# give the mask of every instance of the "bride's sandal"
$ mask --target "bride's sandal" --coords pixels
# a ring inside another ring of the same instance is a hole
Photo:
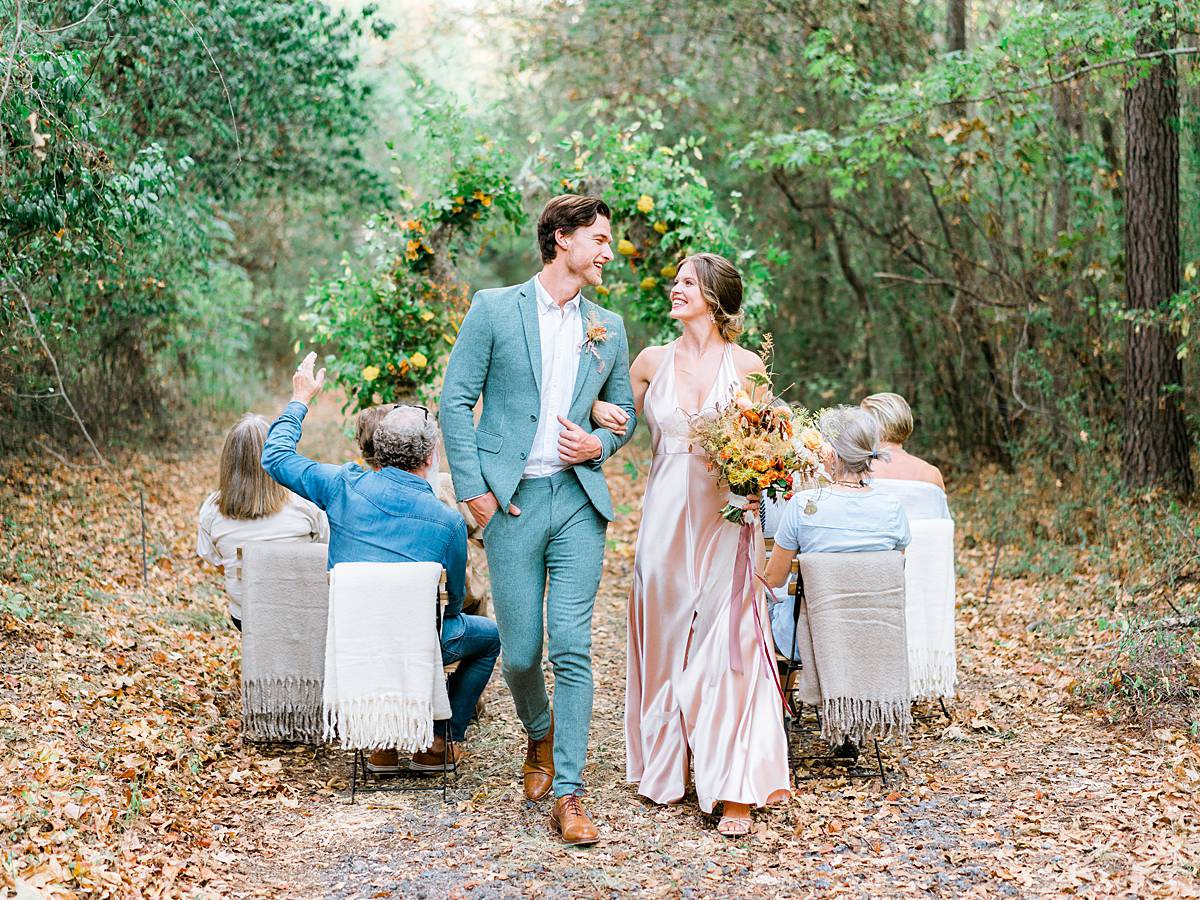
[[[747,810],[744,816],[722,815],[716,827],[718,833],[726,837],[739,837],[748,835],[751,831],[752,823],[750,812]]]

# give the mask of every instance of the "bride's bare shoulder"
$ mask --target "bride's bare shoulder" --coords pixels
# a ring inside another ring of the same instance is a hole
[[[744,375],[754,372],[766,372],[765,366],[760,356],[754,352],[735,344],[732,347],[732,355],[734,363],[740,375]]]
[[[631,368],[631,374],[638,373],[644,373],[648,376],[653,374],[662,361],[670,345],[655,345],[644,348],[637,356]]]

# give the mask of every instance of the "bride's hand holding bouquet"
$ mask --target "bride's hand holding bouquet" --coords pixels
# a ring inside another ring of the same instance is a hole
[[[794,486],[817,478],[821,465],[822,438],[815,427],[813,415],[803,408],[793,409],[778,399],[773,389],[770,374],[752,373],[746,377],[754,391],[738,390],[729,403],[718,407],[714,414],[698,416],[691,421],[690,440],[704,452],[709,470],[729,488],[729,501],[721,511],[722,517],[735,524],[745,524],[746,498],[759,495],[774,499],[790,499]]]

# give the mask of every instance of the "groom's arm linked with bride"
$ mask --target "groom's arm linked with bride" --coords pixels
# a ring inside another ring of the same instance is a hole
[[[525,284],[477,292],[462,325],[448,364],[441,402],[441,423],[456,496],[467,503],[481,525],[492,578],[493,604],[502,642],[502,671],[528,738],[523,770],[523,790],[529,800],[542,800],[553,790],[552,824],[568,844],[592,844],[600,837],[581,801],[592,706],[591,621],[604,556],[606,530],[615,513],[601,465],[632,437],[636,421],[623,319],[582,296],[582,288],[600,285],[603,266],[613,259],[609,209],[598,199],[564,194],[549,203],[538,221],[538,241],[544,268]],[[622,434],[590,422],[593,404],[599,399],[618,405],[629,417]],[[542,669],[543,628],[549,633],[549,657],[555,672],[554,702],[551,706]],[[476,424],[473,410],[482,395],[482,412]]]
[[[468,502],[492,495],[496,508],[519,514],[511,503],[537,436],[542,385],[535,289],[532,280],[523,285],[478,291],[461,327],[448,366],[440,407],[440,418],[457,499]],[[575,470],[590,500],[607,520],[614,515],[601,465],[630,440],[637,425],[629,374],[628,342],[622,317],[581,297],[581,309],[585,322],[573,397],[567,416],[557,416],[562,429],[559,445],[563,465],[579,467]],[[622,410],[628,419],[621,427],[592,426],[592,407],[597,399]],[[587,340],[587,315],[606,331],[602,341]],[[596,455],[585,457],[589,436],[599,443]],[[477,425],[474,419],[474,408],[482,395],[484,408]]]

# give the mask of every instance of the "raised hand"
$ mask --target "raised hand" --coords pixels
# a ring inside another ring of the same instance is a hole
[[[620,407],[614,404],[599,399],[592,405],[591,416],[592,420],[597,425],[608,430],[618,436],[624,436],[629,418],[628,414]]]
[[[306,355],[293,375],[292,383],[293,387],[292,400],[310,405],[312,399],[323,387],[327,370],[323,367],[314,375],[315,351]]]
[[[596,459],[600,457],[603,451],[603,447],[599,439],[594,435],[585,431],[574,423],[560,415],[557,420],[564,427],[560,434],[558,447],[560,458],[565,464],[572,465]]]

